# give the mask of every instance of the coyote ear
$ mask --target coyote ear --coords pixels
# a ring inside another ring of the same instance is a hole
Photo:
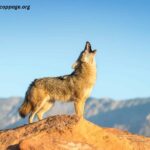
[[[91,46],[90,42],[87,41],[85,47],[84,51],[88,51],[89,52],[93,50],[91,50]]]
[[[96,54],[97,50],[95,48],[92,52],[95,54]]]
[[[72,69],[75,69],[78,63],[76,62],[72,65]]]

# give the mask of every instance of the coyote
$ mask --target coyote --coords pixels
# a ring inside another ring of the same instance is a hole
[[[91,44],[88,42],[86,42],[85,48],[81,53],[76,61],[72,66],[74,70],[71,74],[63,76],[55,77],[46,77],[44,78],[36,79],[30,84],[26,93],[24,101],[19,110],[18,110],[21,117],[25,117],[26,115],[30,113],[29,118],[29,123],[32,123],[34,116],[37,115],[38,119],[38,120],[42,120],[43,114],[51,108],[56,100],[62,101],[65,102],[74,102],[75,111],[76,113],[79,117],[83,117],[84,109],[84,105],[86,100],[89,96],[94,85],[96,80],[96,64],[95,60],[96,50],[92,50],[91,48]]]

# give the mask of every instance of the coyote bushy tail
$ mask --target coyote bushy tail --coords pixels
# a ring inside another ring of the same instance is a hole
[[[26,93],[25,99],[23,103],[19,109],[18,112],[19,110],[19,114],[22,118],[26,118],[24,117],[29,114],[31,110],[31,104],[28,100],[28,95],[27,97],[28,93],[28,90]]]
[[[27,101],[29,100],[25,100],[22,105],[19,109],[19,113],[22,118],[25,118],[26,115],[29,114],[30,110],[31,112],[31,104]]]
[[[29,86],[28,90],[27,90],[23,104],[21,106],[18,111],[19,111],[19,115],[23,118],[25,118],[25,116],[26,116],[30,113],[31,109],[32,109],[31,104],[28,99],[28,94],[31,88],[34,83],[34,80]]]

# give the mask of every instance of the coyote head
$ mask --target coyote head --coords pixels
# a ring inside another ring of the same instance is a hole
[[[95,63],[95,60],[94,59],[96,54],[96,50],[92,50],[91,48],[91,44],[87,41],[85,47],[85,48],[81,53],[79,56],[79,57],[76,61],[72,66],[73,69],[75,69],[82,63],[86,63],[91,65]]]

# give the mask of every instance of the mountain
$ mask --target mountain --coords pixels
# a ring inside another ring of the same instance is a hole
[[[135,150],[139,149],[144,150],[149,150],[150,144],[150,138],[143,137],[116,129],[112,128],[104,128],[96,125],[84,119],[80,118],[75,115],[59,115],[55,116],[52,116],[40,121],[13,129],[11,129],[0,132],[0,149],[3,150],[9,149],[10,150],[67,150],[122,150]]]
[[[150,98],[138,98],[127,100],[115,101],[111,99],[107,98],[97,100],[92,98],[87,101],[86,110],[86,118],[91,121],[99,125],[101,125],[107,127],[113,127],[125,130],[127,130],[133,133],[141,134],[146,136],[150,136]]]
[[[150,98],[138,98],[127,100],[116,100],[118,101],[108,98],[100,98],[102,99],[89,98],[86,103],[85,110],[85,118],[90,121],[96,124],[107,127],[113,127],[124,130],[127,130],[133,133],[142,134],[140,135],[150,136]],[[17,112],[17,111],[22,102],[22,98],[20,97],[9,97],[11,98],[4,99],[0,99],[0,110],[2,115],[0,115],[0,129],[5,129],[19,126],[25,124],[27,124],[27,118],[21,120]],[[62,103],[56,102],[55,106],[47,113],[46,113],[45,117],[50,116],[48,115],[65,114],[73,114],[74,112],[73,104],[71,103]]]
[[[9,98],[1,98],[0,101],[0,115],[1,113],[0,118],[0,129],[4,129],[8,126],[12,124],[16,123],[16,120],[17,122],[20,118],[17,111],[19,106],[20,104],[21,106],[22,100],[20,97],[11,97]]]

